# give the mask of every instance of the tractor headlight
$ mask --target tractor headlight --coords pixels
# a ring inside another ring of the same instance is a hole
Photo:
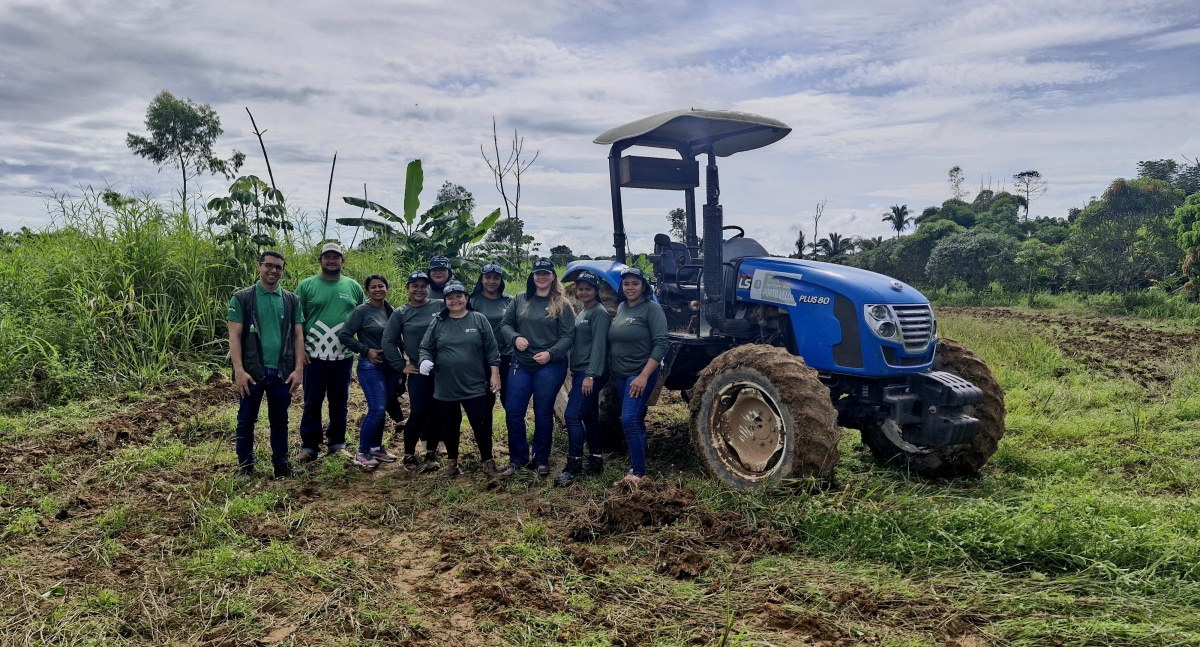
[[[878,304],[870,304],[863,307],[868,326],[876,336],[889,341],[899,341],[899,324],[892,309],[888,305]]]

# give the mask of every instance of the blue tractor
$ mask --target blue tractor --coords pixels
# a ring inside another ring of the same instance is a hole
[[[685,241],[679,242],[659,233],[650,259],[655,275],[655,296],[665,310],[671,329],[671,349],[661,369],[660,387],[680,391],[689,404],[692,441],[704,467],[718,480],[744,489],[795,477],[828,481],[837,461],[841,427],[856,428],[875,457],[931,478],[974,473],[990,458],[1004,432],[1004,395],[988,367],[962,344],[937,338],[936,321],[928,299],[907,284],[882,275],[842,265],[772,256],[739,226],[724,224],[716,159],[769,145],[785,137],[792,129],[778,120],[740,112],[690,109],[662,113],[609,130],[594,141],[610,147],[609,164],[616,261],[577,261],[567,266],[566,281],[585,268],[606,279],[615,294],[627,255],[622,189],[649,189],[682,191],[686,216]],[[672,150],[679,158],[627,155],[635,146]],[[704,158],[704,201],[697,230],[696,190],[700,187],[700,158]]]

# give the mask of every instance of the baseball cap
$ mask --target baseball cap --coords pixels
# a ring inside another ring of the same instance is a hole
[[[415,271],[409,274],[406,282],[406,286],[416,281],[423,280],[427,282],[432,283],[426,273],[422,271]]]
[[[438,268],[451,269],[451,264],[449,259],[445,256],[438,255],[430,259],[428,266],[428,270],[432,270]]]
[[[467,288],[460,282],[451,280],[443,288],[443,295],[447,296],[452,293],[457,292],[461,292],[467,295]]]
[[[330,242],[323,245],[319,254],[319,256],[323,255],[328,252],[335,252],[340,255],[344,257],[344,252],[340,244],[334,242]]]
[[[545,272],[555,273],[555,267],[552,261],[548,258],[544,257],[540,257],[535,262],[530,273]]]
[[[583,271],[574,278],[574,283],[588,283],[598,290],[600,287],[600,281],[599,277],[592,273],[587,271]]]
[[[629,275],[633,275],[638,277],[644,281],[648,282],[644,272],[640,268],[634,267],[627,267],[621,270],[620,275],[622,277]]]
[[[481,274],[493,273],[500,274],[503,278],[504,272],[502,266],[496,262],[489,262],[482,265]]]

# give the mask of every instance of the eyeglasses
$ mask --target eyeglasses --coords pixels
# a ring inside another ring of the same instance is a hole
[[[281,265],[276,264],[267,262],[263,262],[259,264],[266,268],[267,271],[278,272],[283,272],[285,268]]]

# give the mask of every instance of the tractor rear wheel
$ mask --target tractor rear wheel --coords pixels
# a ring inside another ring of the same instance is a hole
[[[781,348],[761,345],[746,345],[731,349],[715,358],[699,375],[689,399],[692,441],[703,466],[716,479],[740,489],[749,489],[791,478],[812,478],[822,484],[830,479],[837,461],[840,430],[828,390],[803,360]]]
[[[905,441],[898,425],[887,419],[861,423],[862,441],[879,461],[893,463],[899,463],[920,476],[930,478],[956,477],[976,473],[996,450],[1005,430],[1006,413],[1003,390],[986,364],[967,347],[956,341],[944,338],[939,340],[933,363],[933,370],[949,372],[968,380],[983,391],[983,403],[964,407],[964,413],[979,420],[978,431],[972,443],[935,447],[916,446]]]

